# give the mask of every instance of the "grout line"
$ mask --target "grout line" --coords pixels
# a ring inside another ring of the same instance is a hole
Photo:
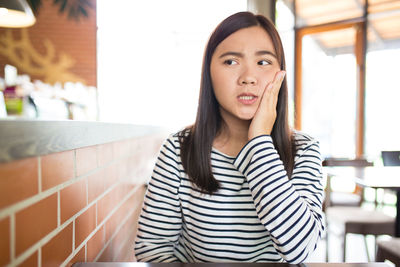
[[[83,246],[85,245],[85,262],[87,259],[87,249],[86,245],[89,240],[95,235],[108,220],[125,202],[134,194],[138,191],[141,186],[139,185],[137,186],[131,190],[131,192],[127,194],[123,200],[116,206],[114,208],[106,217],[102,222],[101,224],[98,224],[96,228],[89,234],[78,248],[76,248],[75,252],[70,255],[64,262],[61,266],[64,266],[72,260],[72,259]],[[122,226],[123,224],[122,225],[120,224],[116,231],[113,234],[110,239],[105,245],[98,253],[96,258],[95,258],[93,262],[97,261],[101,254],[111,241],[117,233]],[[130,218],[127,216],[124,221],[123,222],[124,224],[127,219],[126,218]],[[141,202],[140,204],[137,205],[141,205]]]
[[[57,191],[57,227],[60,227],[61,221],[61,214],[60,199],[60,191]]]
[[[125,238],[121,243],[122,243],[122,246],[121,244],[117,253],[119,254],[115,255],[116,256],[120,256],[119,253],[121,253],[123,248],[129,243],[129,241],[132,237],[132,235],[135,230],[134,228],[130,230]],[[135,207],[129,214],[125,219],[125,221],[121,224],[124,225],[125,225],[132,215],[134,213],[138,210],[136,209],[141,209],[141,206],[139,202]],[[137,226],[136,224],[136,234],[137,232],[138,224]],[[116,230],[117,234],[122,227],[117,231]],[[133,245],[135,242],[135,240],[133,240]],[[119,260],[121,259],[120,257]]]
[[[42,263],[42,251],[41,247],[39,247],[38,252],[38,267],[41,267]]]
[[[42,191],[42,177],[41,162],[41,158],[39,155],[38,160],[38,192],[41,193]]]
[[[59,226],[40,240],[20,254],[12,263],[12,267],[20,264],[25,260],[31,256],[32,254],[38,250],[39,252],[38,254],[41,259],[41,248],[51,240],[59,233],[67,227],[73,220],[73,219],[78,216],[73,216],[75,217],[71,218],[65,222],[60,226]]]
[[[92,205],[96,205],[98,203],[94,201],[91,205],[86,207],[78,212],[50,233],[37,242],[31,247],[24,251],[15,261],[16,265],[20,264],[24,260],[30,256],[33,252],[44,245],[60,232],[67,226],[83,213],[89,209]],[[119,204],[119,205],[115,207],[103,221],[100,225],[98,225],[92,233],[87,236],[80,246],[76,248],[74,252],[66,259],[66,264],[77,254],[76,252],[80,250],[86,243],[105,223],[109,218],[131,195],[135,193],[140,186],[136,186]],[[109,192],[119,185],[119,182],[104,192],[101,196],[102,197]],[[87,251],[84,253],[87,254]]]
[[[10,217],[10,258],[11,262],[15,259],[16,249],[16,227],[15,222],[16,224],[15,215],[16,214],[12,214]]]
[[[77,168],[76,153],[76,149],[74,149],[73,152],[74,156],[73,157],[73,168],[74,178],[78,177],[77,176]]]
[[[75,247],[75,226],[76,220],[75,220],[71,223],[73,224],[72,227],[73,227],[72,232],[72,252],[74,251]]]
[[[27,198],[0,210],[0,220],[27,207],[32,205],[62,189],[89,176],[93,174],[109,167],[110,166],[114,165],[123,159],[128,157],[123,157],[116,159],[114,159],[106,164],[85,174],[78,177],[76,174],[76,150],[74,150],[74,177],[63,183],[41,192],[31,197]],[[93,202],[103,197],[103,196],[106,191],[101,195],[97,197]],[[123,180],[127,177],[117,180],[119,181]],[[114,184],[111,188],[116,185]]]
[[[99,146],[101,145],[96,145],[96,165],[98,169],[100,167],[99,156]]]
[[[115,230],[113,234],[108,241],[104,244],[103,248],[99,251],[95,259],[94,258],[94,262],[98,262],[97,261],[100,257],[104,251],[109,245],[113,240],[115,237],[123,227],[125,224],[129,219],[133,212],[134,213],[136,209],[137,208],[133,209],[132,209],[130,213],[128,213],[128,214]],[[139,204],[138,205],[139,207]],[[129,239],[129,236],[128,237]]]
[[[96,205],[95,210],[95,216],[96,228],[98,225],[98,209],[97,200],[95,204]]]
[[[101,170],[96,169],[96,170],[88,173],[79,177],[72,178],[65,182],[49,189],[34,195],[34,196],[27,198],[0,210],[0,220],[8,216],[34,204],[63,189],[69,186],[74,183],[82,180],[96,172]]]
[[[85,181],[86,197],[86,207],[89,203],[89,195],[88,197],[89,193],[89,184],[88,182],[89,178],[87,177],[85,177]]]
[[[96,205],[96,228],[76,250],[67,258],[71,260],[82,247],[85,246],[85,259],[87,259],[87,247],[86,243],[109,219],[116,211],[119,208],[142,186],[138,185],[134,188],[125,197],[108,215],[100,224],[98,224],[97,201],[123,183],[124,178],[118,179],[117,183],[116,183],[107,189],[87,206],[66,221],[61,226],[60,209],[60,190],[70,185],[87,177],[98,170],[95,170],[79,177],[75,177],[68,181],[31,197],[0,211],[0,219],[10,216],[14,219],[14,229],[15,227],[15,213],[29,206],[34,204],[47,197],[57,192],[58,218],[58,227],[44,237],[22,253],[16,258],[12,258],[11,265],[12,267],[21,263],[38,250],[39,259],[41,262],[41,247],[47,243],[56,235],[79,216],[93,205]],[[118,161],[114,161],[102,167],[105,168],[115,163]],[[10,249],[14,249],[13,255],[15,255],[15,245]],[[74,160],[74,168],[76,174],[76,164]],[[15,235],[14,237],[14,241],[11,241],[15,243]],[[15,228],[14,230],[14,236],[15,234]],[[75,155],[76,151],[74,151]],[[70,261],[66,262],[66,264]]]

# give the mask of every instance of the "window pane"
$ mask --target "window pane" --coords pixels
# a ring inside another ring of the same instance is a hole
[[[368,11],[370,14],[378,12],[393,10],[400,9],[400,1],[386,0],[368,0]]]
[[[356,112],[355,108],[356,98],[356,61],[353,53],[354,49],[354,43],[355,29],[343,29],[345,30],[330,31],[319,34],[307,35],[303,38],[302,45],[303,46],[302,57],[302,130],[320,141],[321,152],[324,157],[355,157],[355,116]],[[336,36],[344,36],[340,39],[345,39],[345,42],[336,42]]]
[[[399,29],[400,21],[400,12],[384,12],[371,15],[369,19],[368,38],[368,48],[366,66],[366,131],[365,135],[366,143],[366,153],[370,158],[377,159],[377,163],[382,163],[380,160],[382,150],[400,150],[399,131],[400,133],[400,80],[398,63],[400,62],[400,33]],[[376,0],[373,2],[385,2]]]
[[[296,0],[296,4],[297,20],[296,22],[297,26],[301,26],[322,24],[337,21],[359,17],[361,17],[363,13],[363,8],[364,0],[360,1],[338,0],[333,1],[313,0]]]

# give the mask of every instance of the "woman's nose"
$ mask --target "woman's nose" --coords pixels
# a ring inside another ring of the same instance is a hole
[[[238,81],[240,85],[255,85],[257,82],[257,80],[254,74],[250,68],[246,68],[242,73]]]

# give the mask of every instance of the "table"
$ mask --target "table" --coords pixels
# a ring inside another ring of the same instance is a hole
[[[276,263],[148,263],[126,262],[103,262],[105,263],[97,262],[86,262],[82,263],[76,263],[71,266],[74,267],[137,267],[292,267],[296,266],[301,267],[388,267],[389,265],[385,263],[378,263],[374,262],[368,263],[306,263],[298,264]]]
[[[339,176],[352,177],[357,184],[363,187],[378,188],[395,190],[397,198],[396,205],[395,235],[396,237],[400,237],[400,166],[390,166],[386,167],[326,167],[327,173],[331,176]]]

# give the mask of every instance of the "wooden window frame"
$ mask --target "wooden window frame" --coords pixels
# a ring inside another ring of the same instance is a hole
[[[367,15],[368,3],[365,4],[363,17],[319,25],[307,26],[299,28],[295,27],[295,66],[294,97],[295,107],[294,126],[296,130],[301,130],[302,126],[302,43],[302,39],[305,35],[349,28],[356,28],[356,33],[355,50],[357,74],[357,80],[356,115],[356,141],[355,152],[356,158],[363,158],[365,150],[365,71],[367,35]]]

